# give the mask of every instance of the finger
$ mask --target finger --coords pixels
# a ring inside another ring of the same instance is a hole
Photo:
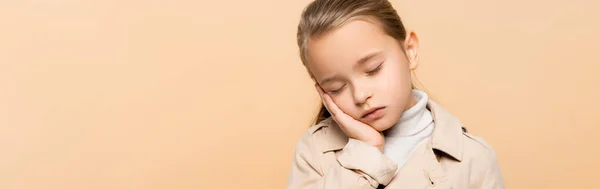
[[[322,101],[323,105],[327,106],[325,102],[324,96],[324,92],[320,86],[319,87],[318,83],[317,84],[316,82],[314,86],[318,93],[318,94],[320,97]]]
[[[355,119],[352,117],[346,114],[338,114],[338,115],[334,117],[339,124],[341,129],[349,136],[351,136],[358,139],[366,139],[371,138],[372,135],[377,134],[372,132],[376,132],[372,127],[367,124]]]
[[[339,115],[341,112],[341,111],[337,105],[333,100],[329,94],[324,93],[324,100],[326,105],[325,105],[326,107],[332,115],[333,116]]]
[[[327,101],[330,101],[331,99],[328,94],[325,93],[323,89],[322,89],[318,83],[315,83],[315,87],[319,94],[321,98],[323,104],[326,108],[332,115],[332,116],[336,114],[330,109],[330,103]],[[328,99],[329,96],[329,100]]]
[[[323,95],[324,91],[322,89],[317,82],[316,84],[315,82],[314,86],[321,98],[323,97]]]

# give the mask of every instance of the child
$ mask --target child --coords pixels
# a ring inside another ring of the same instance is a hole
[[[287,188],[293,189],[308,188],[344,189],[355,188],[406,188],[411,189],[428,188],[493,189],[505,187],[494,150],[481,139],[467,133],[459,120],[439,105],[429,99],[427,94],[413,87],[410,74],[418,67],[418,38],[414,32],[407,33],[395,9],[385,0],[316,0],[306,7],[299,23],[297,37],[301,60],[315,83],[315,87],[321,97],[323,104],[315,125],[309,128],[297,145]]]

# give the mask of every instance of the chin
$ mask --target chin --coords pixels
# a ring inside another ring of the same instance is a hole
[[[372,126],[371,127],[380,132],[382,132],[392,127],[395,123],[395,121],[389,119],[385,119],[385,116],[384,118],[376,120],[373,122],[368,124]]]
[[[400,119],[400,117],[385,116],[380,119],[376,120],[369,124],[374,129],[380,132],[387,130],[395,125]]]

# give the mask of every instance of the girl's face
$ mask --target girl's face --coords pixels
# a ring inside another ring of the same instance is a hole
[[[412,95],[411,80],[411,71],[417,68],[417,59],[418,40],[415,33],[411,32],[403,44],[386,34],[375,22],[364,19],[355,19],[349,21],[344,25],[308,42],[308,60],[307,67],[317,83],[329,94],[340,109],[355,119],[367,124],[379,131],[383,131],[389,128],[398,121],[403,111],[413,106],[415,101]],[[406,49],[406,56],[403,51],[401,45]]]

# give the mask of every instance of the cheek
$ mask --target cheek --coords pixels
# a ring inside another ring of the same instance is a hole
[[[382,73],[381,77],[377,83],[379,84],[380,91],[383,95],[388,104],[389,103],[396,104],[402,106],[402,102],[405,96],[410,93],[411,87],[411,83],[410,72],[407,67],[405,68],[401,63],[394,65],[390,64],[389,69]]]
[[[389,93],[387,94],[392,94],[396,92],[401,91],[405,88],[410,88],[410,73],[407,69],[400,65],[396,64],[397,65],[390,65],[390,68],[386,70],[382,73],[380,78],[378,82],[379,83],[381,88],[387,92]]]

